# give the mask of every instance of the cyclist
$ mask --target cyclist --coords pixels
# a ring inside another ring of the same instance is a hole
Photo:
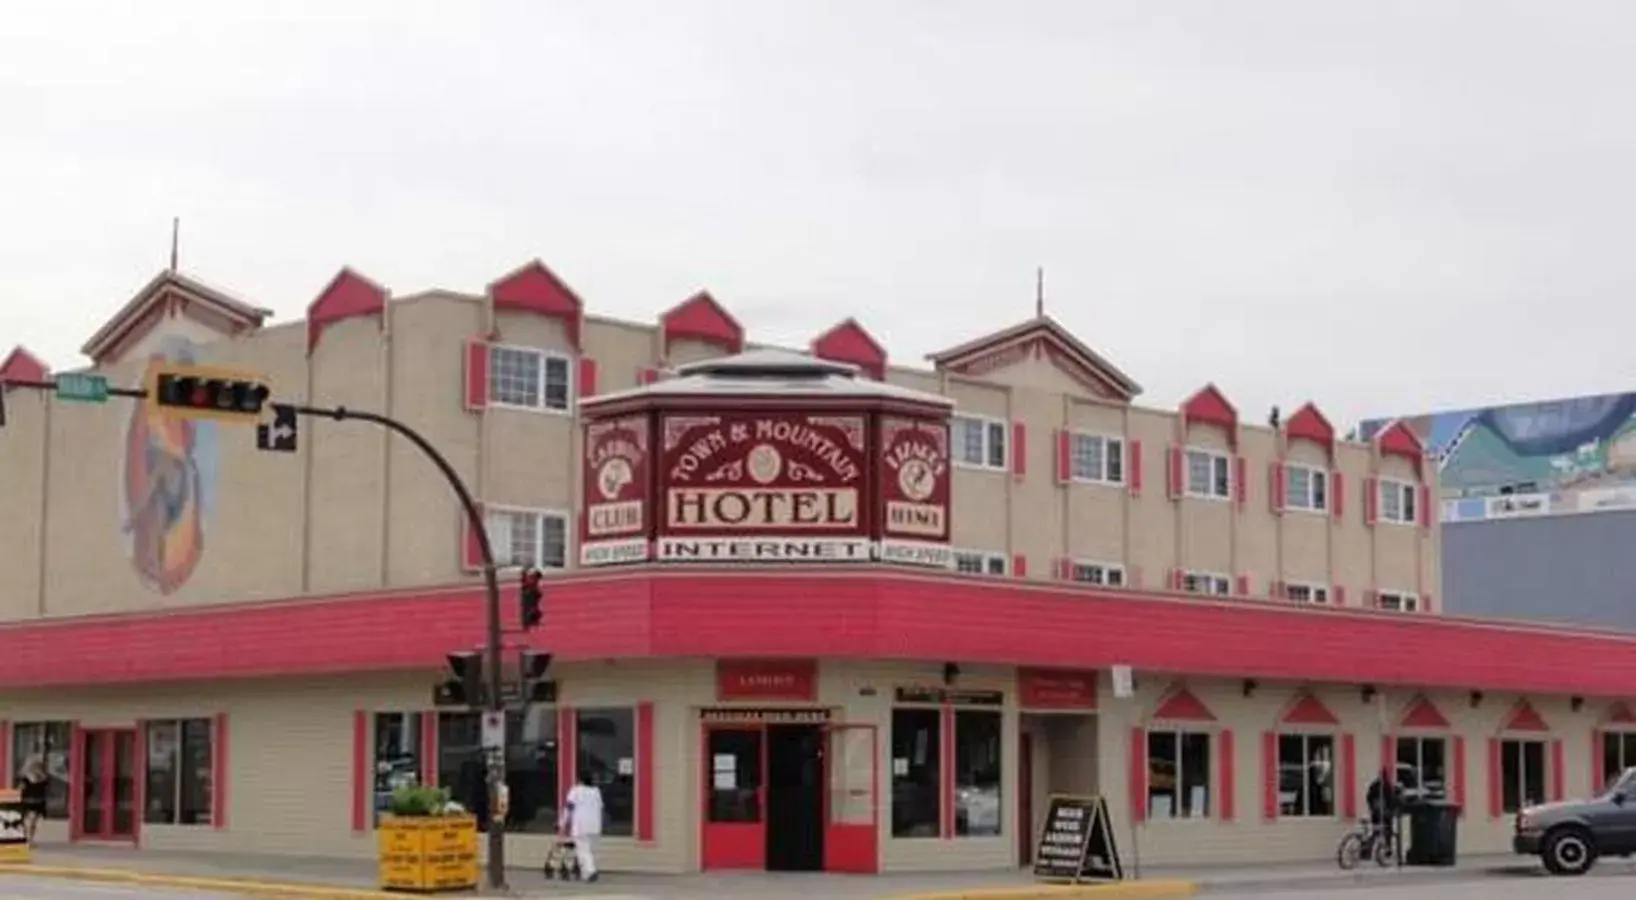
[[[1369,785],[1366,795],[1372,829],[1390,841],[1393,831],[1393,826],[1401,809],[1403,798],[1401,789],[1392,778],[1390,770],[1383,767],[1378,777]]]

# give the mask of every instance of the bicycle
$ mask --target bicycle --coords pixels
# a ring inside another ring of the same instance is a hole
[[[1377,828],[1369,819],[1361,819],[1356,828],[1343,837],[1337,849],[1337,863],[1342,870],[1352,870],[1365,858],[1373,859],[1378,866],[1385,867],[1391,865],[1395,858],[1397,841],[1395,835],[1387,833],[1388,829]]]

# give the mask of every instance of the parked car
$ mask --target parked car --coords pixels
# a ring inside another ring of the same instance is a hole
[[[1555,875],[1582,875],[1589,871],[1599,856],[1636,856],[1636,767],[1628,768],[1599,795],[1591,799],[1544,804],[1525,808],[1517,814],[1514,824],[1513,849],[1518,854],[1540,857],[1548,871]]]

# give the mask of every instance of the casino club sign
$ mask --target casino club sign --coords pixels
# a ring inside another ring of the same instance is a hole
[[[585,493],[581,526],[581,565],[600,566],[656,561],[663,563],[888,563],[945,568],[951,565],[949,432],[946,418],[868,411],[733,410],[730,402],[722,412],[673,409],[636,411],[585,423]]]

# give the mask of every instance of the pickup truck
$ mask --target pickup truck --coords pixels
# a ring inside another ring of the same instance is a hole
[[[1600,794],[1591,799],[1543,804],[1522,809],[1515,817],[1513,849],[1519,854],[1539,857],[1552,875],[1582,875],[1589,871],[1599,856],[1636,856],[1636,766],[1627,769]]]

